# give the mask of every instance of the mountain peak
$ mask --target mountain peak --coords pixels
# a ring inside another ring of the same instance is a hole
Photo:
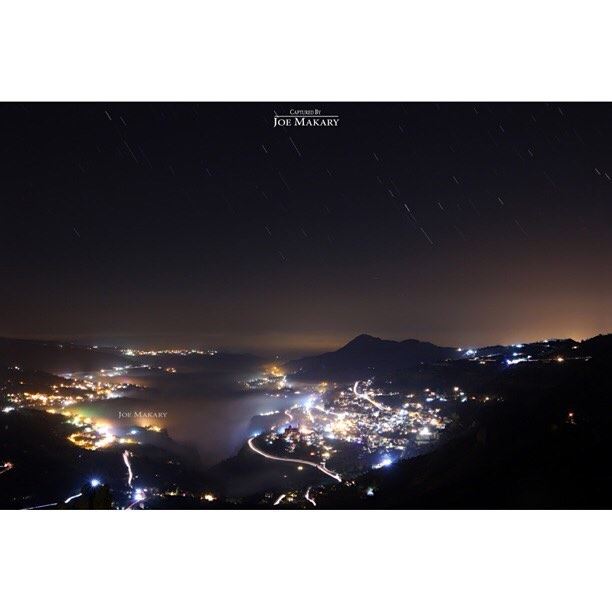
[[[392,373],[421,363],[439,361],[454,356],[456,349],[437,346],[433,344],[416,340],[406,340],[401,342],[383,339],[367,334],[361,334],[336,351],[294,361],[287,364],[287,369],[305,379],[333,380],[348,380],[363,377],[370,377],[374,374]]]
[[[375,337],[365,333],[357,336],[346,344],[344,348],[357,346],[364,345],[368,345],[377,342],[382,342],[381,338]]]

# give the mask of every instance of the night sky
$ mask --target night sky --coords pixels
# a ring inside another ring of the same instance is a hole
[[[362,332],[395,339],[415,338],[464,347],[551,337],[585,337],[612,330],[612,104],[351,104],[341,103],[165,104],[109,104],[0,104],[0,216],[2,285],[0,335],[17,337],[69,339],[151,346],[206,346],[288,355],[333,348]],[[338,128],[273,128],[273,113],[285,114],[292,108],[315,108],[341,117]]]

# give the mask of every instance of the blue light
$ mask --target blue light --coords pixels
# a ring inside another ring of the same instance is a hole
[[[372,468],[375,469],[379,469],[381,468],[390,466],[393,462],[392,458],[388,456],[384,456],[379,463],[373,465]]]
[[[307,409],[311,409],[314,405],[314,403],[316,399],[316,395],[310,395],[304,402],[304,407]]]
[[[94,478],[95,479],[91,479],[90,484],[92,488],[96,488],[97,487],[101,484],[99,480]]]

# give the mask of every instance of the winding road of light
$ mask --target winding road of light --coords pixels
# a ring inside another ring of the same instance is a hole
[[[379,409],[385,409],[386,407],[372,399],[367,393],[358,393],[358,387],[359,381],[356,381],[353,388],[353,392],[357,398],[363,399],[367,401]]]
[[[136,504],[141,503],[147,500],[147,498],[145,495],[143,490],[138,488],[137,487],[134,501],[125,508],[123,509],[127,510],[131,510]]]
[[[248,440],[248,447],[254,452],[268,459],[273,460],[306,465],[316,468],[328,476],[335,479],[339,482],[342,482],[341,476],[337,473],[333,472],[321,464],[306,460],[298,459],[285,458],[272,455],[260,450],[253,444],[254,436]]]
[[[14,466],[12,463],[7,461],[3,464],[2,468],[4,469],[0,470],[0,475],[11,470]]]
[[[317,504],[316,503],[314,499],[310,497],[310,493],[311,487],[308,487],[308,488],[305,494],[305,499],[311,503],[312,505],[316,507]]]
[[[135,500],[124,509],[126,510],[130,510],[137,504],[146,500],[146,498],[144,499],[139,499]]]
[[[52,502],[54,503],[50,503],[37,506],[34,507],[24,508],[24,510],[34,510],[56,506],[59,504],[56,502]]]
[[[76,494],[67,498],[64,502],[65,504],[68,503],[74,499],[78,498],[78,497],[82,496],[82,493],[77,493],[79,494]]]
[[[127,468],[128,472],[128,485],[131,489],[133,478],[133,474],[129,457],[130,457],[130,452],[126,449],[123,453],[123,460]]]

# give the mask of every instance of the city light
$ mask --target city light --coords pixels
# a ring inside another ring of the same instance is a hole
[[[372,468],[375,469],[379,469],[381,468],[390,466],[393,462],[391,458],[389,457],[385,457],[378,463],[373,465]]]

